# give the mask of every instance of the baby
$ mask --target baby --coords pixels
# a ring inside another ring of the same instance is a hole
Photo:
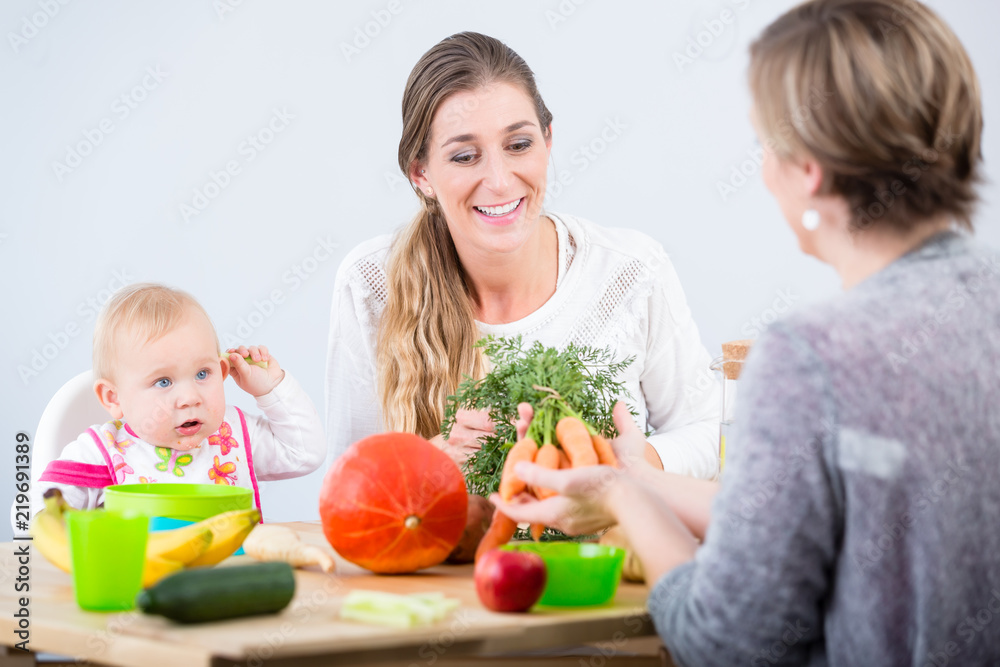
[[[96,396],[114,420],[90,428],[64,448],[60,458],[50,463],[39,478],[40,489],[59,488],[70,505],[84,510],[102,505],[105,487],[126,483],[169,482],[235,485],[254,489],[254,506],[260,507],[258,482],[302,476],[314,470],[325,460],[326,442],[316,408],[299,385],[262,346],[238,347],[221,356],[214,326],[200,304],[187,293],[151,283],[129,285],[114,294],[100,314],[94,332],[93,363]],[[223,383],[230,374],[240,388],[254,396],[265,416],[253,416],[226,404]]]

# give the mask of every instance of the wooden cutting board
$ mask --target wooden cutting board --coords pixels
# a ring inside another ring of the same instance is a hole
[[[396,658],[425,664],[443,657],[576,645],[603,640],[627,642],[627,638],[654,633],[645,608],[646,586],[622,583],[613,603],[599,608],[579,609],[536,609],[524,614],[491,613],[481,605],[474,590],[472,565],[443,565],[408,575],[375,575],[337,557],[337,572],[328,574],[316,569],[296,570],[296,593],[290,605],[279,614],[190,626],[179,625],[165,619],[136,612],[102,614],[80,610],[73,599],[71,576],[56,569],[36,553],[31,561],[31,648],[36,651],[53,652],[110,664],[149,667],[212,667],[214,659],[244,661],[251,665],[280,658],[335,657],[351,662]],[[354,588],[403,594],[436,591],[460,600],[460,607],[448,618],[429,627],[402,630],[339,620],[341,599]],[[9,543],[1,550],[0,601],[5,609],[13,609],[17,599],[11,581],[17,566]],[[289,524],[304,542],[330,550],[318,522]],[[3,644],[14,644],[12,614],[4,614],[0,624]],[[218,567],[253,562],[247,555],[229,558]]]

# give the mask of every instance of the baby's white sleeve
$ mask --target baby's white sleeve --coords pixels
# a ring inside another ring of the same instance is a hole
[[[257,398],[257,405],[263,411],[263,415],[246,415],[255,476],[261,481],[287,479],[305,475],[317,469],[326,459],[326,441],[319,415],[313,402],[290,373],[286,370],[284,379],[269,393]]]

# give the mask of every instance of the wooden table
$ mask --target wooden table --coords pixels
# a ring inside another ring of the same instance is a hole
[[[526,614],[504,614],[487,611],[480,603],[474,589],[471,565],[439,566],[411,575],[378,576],[337,558],[337,574],[326,574],[314,569],[296,570],[296,594],[291,604],[280,614],[184,627],[140,612],[96,613],[79,610],[73,598],[71,579],[32,549],[30,558],[29,649],[39,653],[56,653],[100,664],[147,667],[206,667],[275,665],[382,664],[429,665],[481,663],[478,657],[596,643],[595,661],[576,657],[563,664],[608,664],[607,658],[623,657],[651,644],[638,638],[655,633],[645,607],[646,587],[623,582],[613,603],[596,609],[536,609]],[[355,588],[402,593],[437,590],[460,600],[461,606],[448,618],[430,627],[400,630],[339,620],[342,597]],[[15,590],[19,564],[14,550],[30,541],[0,544],[0,662],[14,664],[19,653],[1,647],[17,644],[19,598],[27,594]],[[327,546],[319,523],[291,523],[304,542]],[[251,562],[248,556],[232,557],[219,566]],[[536,658],[521,658],[515,663],[505,657],[505,664],[534,664]],[[627,664],[664,664],[662,656],[657,660]],[[502,664],[496,657],[481,664]]]

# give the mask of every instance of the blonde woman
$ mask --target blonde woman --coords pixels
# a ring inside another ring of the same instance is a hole
[[[775,325],[757,341],[741,380],[740,448],[731,453],[721,485],[665,475],[637,462],[626,470],[545,471],[526,463],[516,471],[528,483],[562,492],[548,501],[498,505],[510,518],[582,532],[619,522],[642,561],[651,590],[648,607],[659,632],[679,665],[1000,665],[1000,456],[1000,254],[970,240],[982,125],[979,84],[967,54],[953,32],[928,8],[912,0],[814,0],[785,13],[751,47],[750,80],[756,131],[767,150],[762,172],[802,250],[834,267],[846,292]],[[623,460],[634,460],[643,438],[625,418],[616,445]],[[804,104],[813,90],[830,93],[822,106]]]
[[[462,411],[448,441],[439,434],[446,400],[466,375],[482,376],[485,362],[473,345],[482,335],[515,336],[561,348],[571,343],[612,349],[618,358],[637,357],[623,378],[644,423],[656,433],[649,439],[666,469],[711,479],[717,471],[718,396],[714,387],[701,391],[698,380],[710,363],[670,261],[660,245],[640,232],[606,229],[582,219],[543,210],[553,120],[539,93],[531,71],[519,56],[498,40],[476,33],[461,33],[446,39],[429,50],[412,69],[403,97],[403,130],[397,160],[423,206],[419,215],[397,235],[378,237],[352,250],[339,268],[333,300],[327,380],[327,430],[335,457],[360,437],[387,430],[413,432],[430,439],[461,464],[479,447],[478,438],[494,429],[486,413]]]

